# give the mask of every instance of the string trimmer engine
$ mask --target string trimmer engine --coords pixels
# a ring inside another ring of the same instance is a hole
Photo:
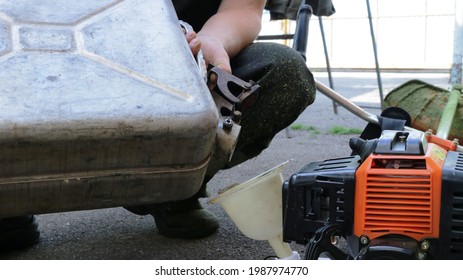
[[[365,140],[358,138],[352,138],[349,144],[353,151],[351,156],[309,163],[283,183],[283,237],[285,242],[295,242],[306,246],[304,258],[309,259],[329,258],[334,259],[463,259],[463,153],[456,152],[458,145],[455,141],[451,141],[440,138],[429,132],[384,130],[378,139]]]

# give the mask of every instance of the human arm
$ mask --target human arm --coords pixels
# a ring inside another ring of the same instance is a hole
[[[211,17],[204,25],[202,29],[189,40],[190,48],[194,49],[198,49],[198,40],[206,62],[211,64],[231,73],[230,58],[234,56],[247,46],[253,42],[260,32],[261,26],[262,14],[266,0],[222,0],[221,4],[216,14]]]

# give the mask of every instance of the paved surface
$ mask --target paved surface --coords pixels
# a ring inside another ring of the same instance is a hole
[[[217,233],[207,238],[195,240],[183,240],[166,238],[158,234],[151,216],[140,217],[120,208],[38,215],[42,234],[40,243],[32,248],[0,255],[0,259],[107,259],[111,260],[122,259],[161,259],[165,260],[180,259],[223,259],[252,259],[259,260],[274,255],[267,241],[252,240],[243,235],[220,206],[207,204],[207,198],[203,204],[219,217],[221,226]],[[295,123],[313,129],[301,130],[288,129],[277,135],[272,144],[262,155],[230,170],[220,172],[209,184],[211,198],[215,196],[218,190],[234,183],[241,183],[287,160],[290,161],[283,174],[285,180],[308,162],[349,155],[348,141],[353,135],[336,135],[329,132],[330,128],[336,125],[352,128],[363,129],[366,123],[343,108],[338,106],[338,114],[333,113],[332,101],[319,93],[316,102],[306,110]],[[365,107],[370,113],[379,114],[379,97],[375,73],[354,73],[340,72],[334,74],[334,88],[348,98]],[[416,78],[446,88],[448,81],[448,74],[404,73],[382,73],[382,80],[385,93],[404,82]],[[318,80],[328,85],[326,73],[314,73]],[[303,249],[301,245],[291,244],[292,249],[302,253]]]

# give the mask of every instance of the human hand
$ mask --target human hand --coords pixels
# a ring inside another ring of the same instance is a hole
[[[197,56],[201,48],[201,42],[197,37],[197,36],[196,32],[192,31],[187,31],[185,35],[191,51],[194,56]]]
[[[192,54],[196,57],[199,53],[201,51],[204,58],[206,64],[211,64],[227,72],[231,73],[230,59],[221,41],[213,36],[199,35],[194,31],[192,30],[190,26],[184,23],[183,30],[184,33]]]
[[[231,73],[230,59],[221,41],[216,38],[212,36],[198,35],[197,38],[200,42],[200,48],[203,54],[206,63],[210,64],[223,70],[229,73]],[[191,49],[191,44],[190,47]]]

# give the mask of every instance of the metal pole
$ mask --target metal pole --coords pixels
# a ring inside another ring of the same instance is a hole
[[[462,87],[459,83],[452,88],[450,92],[449,98],[445,108],[444,109],[439,125],[437,129],[436,135],[444,139],[448,139],[448,135],[451,129],[454,117],[457,109],[458,103],[461,97],[461,91]]]
[[[308,40],[309,24],[313,11],[311,6],[303,2],[300,7],[298,12],[296,29],[294,35],[293,44],[293,48],[299,52],[306,61],[306,55]]]
[[[380,74],[378,58],[376,42],[375,38],[371,12],[369,0],[366,0],[370,30],[371,36],[374,54],[375,61],[375,65],[378,83],[379,92],[380,96],[380,100],[381,108],[384,109],[383,100],[383,96],[382,83]]]
[[[320,82],[316,80],[315,82],[317,90],[329,98],[336,102],[355,115],[368,122],[375,124],[380,124],[377,116],[366,111],[350,101],[346,98],[340,94],[329,87]]]
[[[455,0],[455,19],[454,42],[454,46],[453,61],[451,70],[450,83],[451,86],[462,83],[462,73],[463,51],[463,0]]]
[[[330,63],[329,56],[328,52],[327,47],[324,29],[323,25],[323,21],[321,16],[318,17],[320,29],[324,50],[325,57],[327,70],[330,88],[334,89],[333,81],[332,76]],[[336,101],[332,101],[333,106],[333,110],[336,115],[338,113]]]

